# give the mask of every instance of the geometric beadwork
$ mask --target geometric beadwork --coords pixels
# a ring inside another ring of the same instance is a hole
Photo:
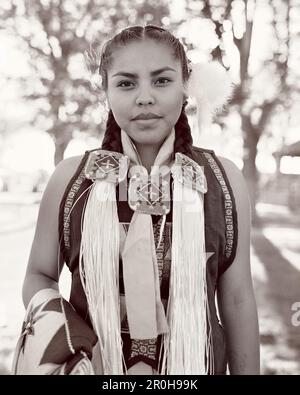
[[[171,170],[174,178],[178,180],[179,182],[192,189],[195,189],[202,193],[207,193],[207,185],[206,178],[203,171],[201,166],[196,162],[187,156],[181,153],[176,153],[175,157],[175,161],[173,165]]]
[[[98,150],[90,152],[85,167],[85,174],[86,178],[93,180],[99,179],[100,180],[102,179],[106,181],[114,183],[118,183],[125,179],[127,174],[129,161],[128,157],[120,153],[106,150]]]
[[[128,190],[128,201],[129,205],[132,210],[151,215],[167,215],[170,211],[170,187],[169,176],[167,179],[160,174],[155,176],[151,175],[140,174],[138,175],[134,175],[130,178]]]

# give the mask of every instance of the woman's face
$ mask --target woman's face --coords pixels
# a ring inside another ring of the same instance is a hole
[[[114,51],[112,63],[107,73],[108,79],[108,84],[106,93],[109,105],[120,128],[124,130],[136,144],[148,144],[160,146],[169,134],[179,118],[182,108],[184,97],[184,88],[180,61],[174,59],[171,50],[167,45],[158,43],[152,40],[147,40],[131,43]]]

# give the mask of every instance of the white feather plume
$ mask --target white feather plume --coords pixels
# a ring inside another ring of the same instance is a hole
[[[233,90],[233,85],[227,72],[220,64],[216,62],[206,63],[201,64],[199,63],[191,64],[191,72],[187,87],[188,96],[195,100],[197,108],[199,125],[200,129],[210,124],[211,118],[214,113],[223,108],[230,98]]]

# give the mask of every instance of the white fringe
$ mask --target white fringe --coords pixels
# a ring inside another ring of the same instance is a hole
[[[173,207],[172,253],[172,258],[170,278],[170,288],[167,315],[170,332],[163,337],[164,350],[161,359],[161,368],[162,374],[173,375],[208,374],[209,363],[212,359],[212,343],[207,295],[205,239],[203,195],[196,191],[185,187],[174,178]]]
[[[115,184],[102,181],[95,181],[88,197],[85,209],[82,232],[79,263],[81,280],[87,299],[91,319],[93,326],[98,338],[101,354],[104,375],[118,375],[123,374],[123,368],[122,364],[123,360],[120,315],[119,278],[119,222],[116,201],[116,191]]]
[[[156,248],[157,249],[159,249],[160,245],[161,244],[164,230],[166,221],[166,215],[163,215],[162,218],[162,222],[160,227],[159,240],[158,244]]]

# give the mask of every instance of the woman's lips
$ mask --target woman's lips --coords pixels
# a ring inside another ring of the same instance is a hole
[[[140,120],[159,119],[162,117],[154,113],[142,113],[137,116],[132,119],[135,120]]]

